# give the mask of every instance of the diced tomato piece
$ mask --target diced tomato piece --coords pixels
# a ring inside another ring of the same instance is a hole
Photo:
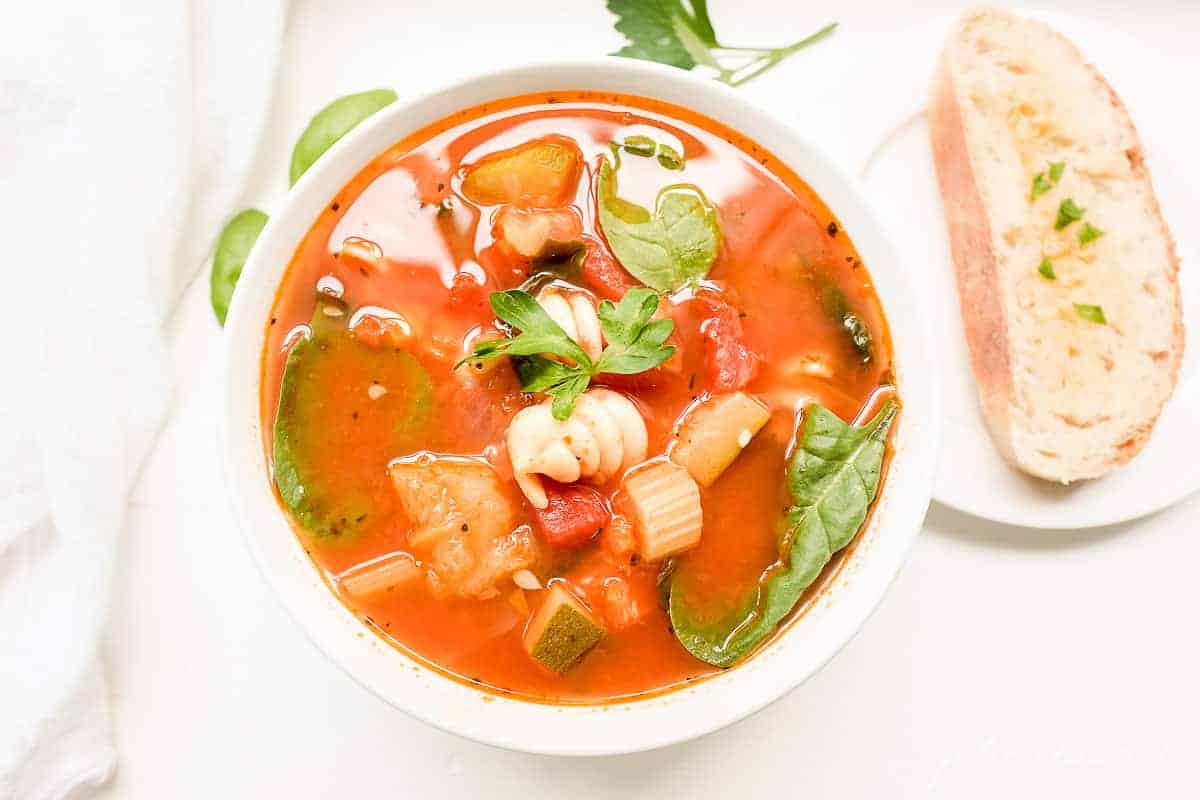
[[[533,509],[533,515],[542,536],[547,543],[554,547],[567,548],[578,546],[588,541],[609,523],[611,514],[602,495],[593,488],[577,484],[559,484],[549,481],[544,481],[549,504],[545,509]]]
[[[450,290],[448,305],[452,310],[475,314],[487,312],[488,307],[488,293],[484,284],[478,281],[476,277],[467,272],[457,272],[454,277]]]
[[[613,516],[610,522],[601,533],[600,544],[603,551],[618,563],[628,564],[635,553],[637,548],[637,542],[632,522],[625,516],[618,514]]]
[[[705,296],[701,298],[711,311],[711,316],[702,322],[700,328],[705,344],[705,355],[704,359],[707,387],[718,392],[736,391],[746,386],[756,377],[759,367],[759,358],[744,344],[744,334],[738,312],[724,300]]]
[[[587,251],[581,267],[581,276],[584,281],[595,293],[603,298],[615,301],[619,301],[629,289],[636,287],[640,284],[623,268],[609,252],[606,246],[595,239],[587,238],[585,242]]]
[[[629,392],[645,391],[658,387],[665,379],[663,367],[659,366],[640,373],[628,374],[603,373],[595,377],[598,384]]]
[[[351,333],[356,340],[373,349],[402,349],[413,341],[413,332],[408,322],[400,315],[383,317],[373,314],[363,314],[352,328]]]
[[[497,213],[493,227],[493,233],[497,246],[520,258],[532,259],[544,254],[552,243],[567,243],[580,240],[582,232],[582,221],[577,211],[571,208],[544,210],[531,210],[505,205]]]

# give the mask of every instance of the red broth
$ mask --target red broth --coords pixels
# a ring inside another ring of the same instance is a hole
[[[530,521],[530,510],[514,485],[504,441],[511,417],[537,400],[523,393],[512,369],[504,364],[479,380],[467,381],[453,368],[473,335],[495,323],[487,293],[521,286],[531,268],[527,262],[498,254],[491,223],[496,209],[476,206],[461,195],[462,165],[543,136],[567,137],[583,152],[583,168],[572,202],[586,234],[604,246],[596,218],[595,179],[600,159],[611,156],[610,144],[636,134],[674,143],[687,167],[669,178],[699,185],[718,211],[723,243],[701,291],[676,293],[666,305],[680,352],[671,370],[659,369],[651,385],[630,379],[616,382],[645,416],[650,458],[663,454],[679,417],[707,391],[702,325],[712,310],[697,294],[717,298],[736,310],[744,345],[758,357],[758,373],[744,390],[768,405],[771,420],[713,485],[702,490],[703,534],[697,547],[677,557],[698,606],[725,608],[778,558],[777,526],[788,501],[784,473],[800,407],[817,401],[847,421],[871,410],[891,381],[891,346],[887,326],[869,276],[848,235],[817,196],[787,167],[741,134],[685,109],[638,97],[568,92],[511,98],[460,112],[395,144],[369,164],[328,203],[297,250],[274,301],[264,353],[261,410],[269,456],[288,348],[315,313],[318,280],[333,275],[341,284],[348,315],[371,305],[402,315],[410,328],[404,347],[428,374],[432,388],[417,430],[397,436],[398,417],[412,413],[411,399],[399,392],[372,398],[371,383],[389,384],[353,356],[357,342],[330,348],[320,366],[301,377],[319,397],[320,444],[315,470],[329,493],[353,493],[364,512],[352,535],[314,536],[293,520],[304,547],[336,593],[388,642],[456,678],[499,692],[552,702],[595,702],[654,694],[718,672],[679,644],[657,599],[658,564],[634,563],[608,552],[603,536],[564,553],[543,547],[539,578],[561,577],[599,606],[614,586],[637,620],[613,625],[602,641],[562,675],[533,662],[521,642],[528,615],[547,592],[518,590],[510,580],[488,598],[445,595],[420,579],[364,598],[341,593],[338,577],[369,560],[408,549],[413,526],[388,475],[389,462],[423,451],[478,457],[496,468],[519,523]],[[653,160],[623,156],[619,195],[650,208],[665,179]],[[828,307],[831,295],[860,317],[872,334],[872,357],[865,363]],[[356,259],[341,248],[349,236],[371,241],[383,252],[379,261]],[[842,561],[835,557],[792,614],[800,614]],[[619,486],[614,480],[596,488],[610,499]]]

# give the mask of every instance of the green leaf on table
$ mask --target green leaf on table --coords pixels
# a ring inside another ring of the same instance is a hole
[[[716,211],[698,187],[687,185],[670,185],[659,193],[654,213],[616,195],[616,170],[606,158],[601,167],[598,181],[598,206],[600,226],[613,253],[623,267],[644,284],[660,291],[670,292],[707,275],[716,257],[720,243],[720,232]]]
[[[210,302],[219,322],[224,324],[233,293],[250,252],[268,220],[268,215],[256,209],[249,209],[241,212],[229,221],[219,236],[215,251],[210,279]]]
[[[689,607],[679,571],[672,580],[669,615],[677,638],[695,657],[722,668],[732,665],[769,637],[800,600],[805,590],[816,580],[833,555],[850,543],[861,527],[877,494],[889,429],[899,411],[896,402],[890,401],[863,427],[852,427],[818,404],[805,410],[803,425],[786,473],[793,503],[783,516],[779,545],[779,561],[736,607],[716,620],[705,620],[703,614]]]
[[[289,185],[294,185],[305,172],[336,142],[365,119],[396,100],[398,95],[391,89],[377,89],[345,96],[333,101],[314,116],[300,136],[293,149],[289,173]]]
[[[707,7],[707,0],[607,0],[607,9],[617,17],[614,28],[626,38],[626,44],[612,55],[656,62],[688,70],[701,66],[713,70],[717,79],[733,86],[740,85],[770,69],[792,54],[823,39],[837,28],[836,22],[805,38],[786,46],[777,48],[753,48],[724,46],[718,41]]]
[[[628,43],[613,55],[658,62],[689,70],[707,58],[708,48],[718,46],[708,14],[705,0],[693,0],[694,13],[689,13],[681,0],[608,0],[607,9],[617,17],[615,29],[626,37]]]

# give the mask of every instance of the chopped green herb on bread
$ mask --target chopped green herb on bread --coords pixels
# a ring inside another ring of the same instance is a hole
[[[1184,336],[1175,247],[1159,208],[1135,127],[1118,96],[1072,43],[1045,24],[1005,11],[983,9],[966,12],[950,35],[933,82],[928,110],[934,160],[940,184],[967,338],[984,415],[998,449],[1014,466],[1034,476],[1063,483],[1098,477],[1133,458],[1146,445],[1159,414],[1175,387],[1183,351]]]

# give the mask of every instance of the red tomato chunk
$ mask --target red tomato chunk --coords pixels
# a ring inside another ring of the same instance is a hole
[[[640,284],[617,262],[604,245],[594,239],[585,237],[586,255],[582,263],[581,278],[600,297],[618,302],[628,290]]]
[[[712,311],[712,316],[701,324],[701,332],[704,338],[705,348],[704,360],[707,384],[711,390],[719,392],[737,391],[750,383],[758,373],[759,359],[744,343],[744,335],[738,312],[723,300],[705,297],[703,301]]]
[[[545,481],[549,504],[544,510],[533,509],[534,519],[543,538],[551,546],[563,548],[575,547],[592,539],[610,520],[611,514],[602,495],[593,488],[576,484],[566,485]]]

